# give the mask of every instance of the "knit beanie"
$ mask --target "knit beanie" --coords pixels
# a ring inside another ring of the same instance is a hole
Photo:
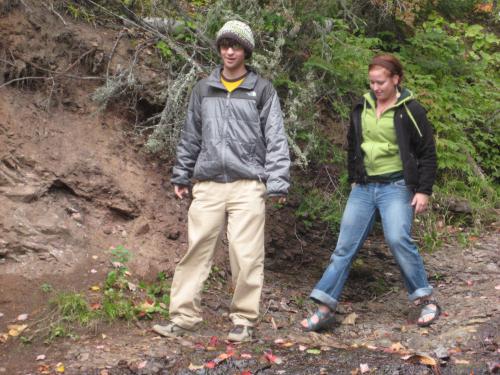
[[[233,20],[226,22],[218,32],[216,38],[216,44],[219,51],[220,49],[220,41],[223,39],[227,39],[234,40],[242,46],[246,53],[247,58],[251,57],[252,52],[255,46],[254,38],[252,31],[248,25],[240,21],[236,20]]]

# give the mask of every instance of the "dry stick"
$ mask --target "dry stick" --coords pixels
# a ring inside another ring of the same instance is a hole
[[[82,59],[89,54],[96,51],[96,48],[92,48],[86,52],[79,57],[78,57],[76,61],[71,64],[67,69],[60,73],[62,73],[62,74],[66,73],[79,63],[81,60]],[[59,72],[56,72],[56,74],[59,74]]]
[[[20,81],[34,79],[42,79],[46,80],[51,78],[53,77],[46,77],[34,76],[30,76],[32,77],[27,77],[17,78],[9,81],[1,85],[0,84],[0,88],[1,88],[17,81]]]
[[[48,4],[44,4],[46,8],[50,11],[51,11],[60,18],[60,19],[65,26],[67,26],[67,24],[64,20],[62,16],[54,9],[54,5],[55,4],[51,3],[49,8]]]
[[[124,29],[122,29],[119,33],[119,34],[116,40],[108,58],[108,63],[106,71],[106,80],[108,80],[109,76],[109,71],[112,59],[119,42],[121,39],[124,33]]]

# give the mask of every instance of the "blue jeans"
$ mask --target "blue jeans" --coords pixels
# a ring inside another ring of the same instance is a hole
[[[313,300],[328,306],[333,310],[335,309],[348,276],[353,261],[357,253],[362,246],[373,225],[377,208],[380,213],[385,238],[399,266],[409,298],[412,301],[421,297],[431,295],[432,289],[428,282],[422,259],[411,237],[411,231],[414,213],[411,204],[412,194],[405,185],[404,180],[400,180],[392,183],[371,183],[360,185],[356,184],[351,191],[342,219],[339,236],[336,248],[331,257],[331,261],[320,280],[316,285],[310,296]]]

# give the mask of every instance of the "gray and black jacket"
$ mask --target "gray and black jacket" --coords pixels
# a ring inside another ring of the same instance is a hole
[[[258,180],[266,183],[268,195],[286,195],[289,187],[289,168],[290,164],[289,151],[278,96],[271,83],[261,77],[248,66],[249,73],[241,85],[230,94],[220,81],[221,67],[217,67],[210,76],[198,82],[193,89],[190,100],[186,120],[177,149],[177,157],[171,180],[174,185],[191,186],[191,178],[200,181],[208,180],[225,183],[243,179]]]

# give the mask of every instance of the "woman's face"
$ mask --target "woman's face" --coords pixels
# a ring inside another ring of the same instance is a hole
[[[374,66],[369,72],[370,88],[374,93],[378,101],[384,101],[392,99],[396,95],[397,91],[397,86],[399,82],[399,75],[391,75],[390,71],[384,67],[378,66]]]

